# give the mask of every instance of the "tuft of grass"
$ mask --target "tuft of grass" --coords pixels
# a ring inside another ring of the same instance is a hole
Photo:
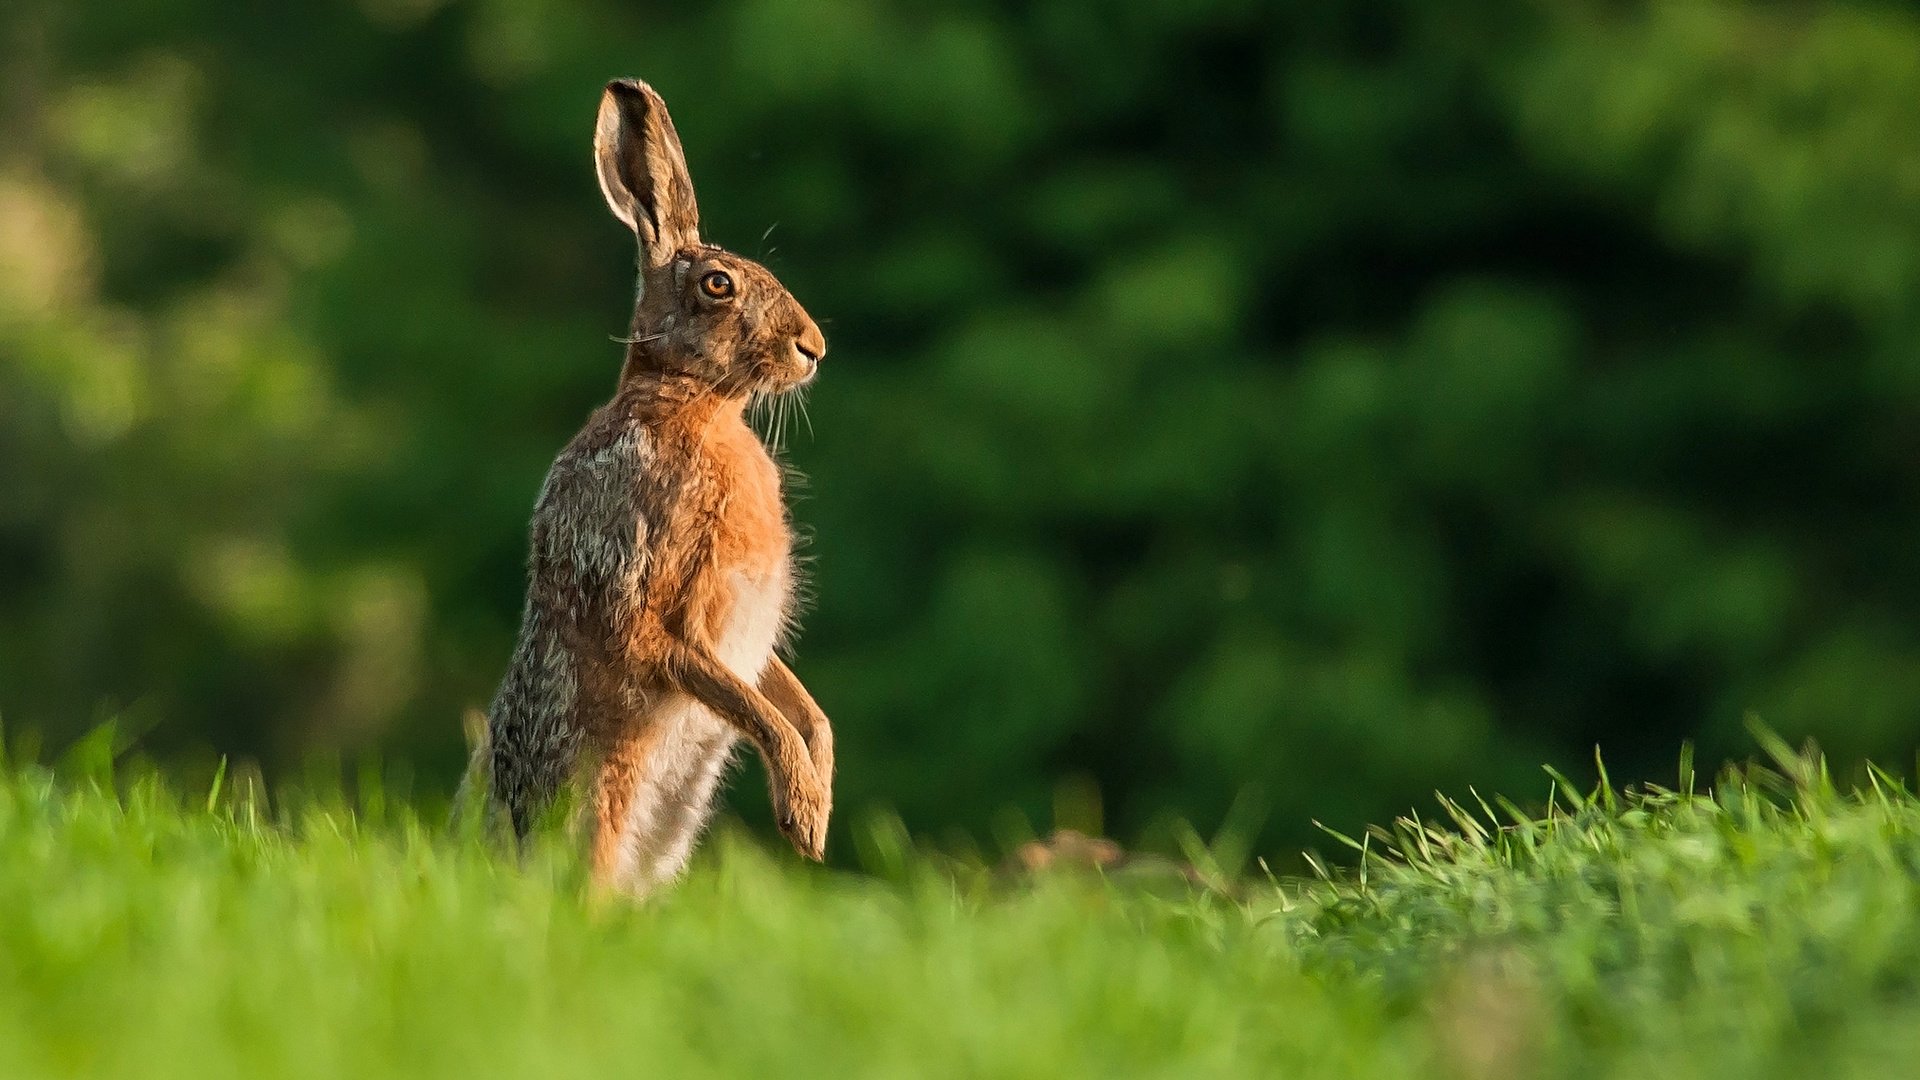
[[[1697,792],[1688,761],[1680,787],[1579,793],[1562,783],[1543,813],[1495,799],[1442,800],[1439,822],[1411,817],[1351,839],[1361,862],[1306,880],[1237,882],[1232,890],[1152,888],[1073,875],[1014,881],[922,855],[893,827],[857,838],[876,874],[818,871],[723,833],[681,887],[643,906],[594,898],[558,844],[512,859],[427,823],[365,781],[355,811],[340,797],[266,801],[222,771],[209,792],[187,797],[153,776],[114,780],[15,766],[0,776],[0,1076],[226,1077],[647,1076],[912,1076],[1765,1077],[1910,1075],[1920,1031],[1920,801],[1883,773],[1842,791],[1818,761],[1779,750],[1778,768],[1731,771]]]
[[[1388,1011],[1410,1018],[1425,1014],[1431,1054],[1482,1067],[1469,1074],[1509,1076],[1908,1076],[1920,1051],[1920,802],[1892,776],[1872,768],[1860,790],[1838,790],[1818,756],[1797,754],[1761,732],[1779,767],[1728,769],[1709,792],[1695,792],[1691,754],[1683,756],[1680,787],[1579,793],[1559,775],[1545,813],[1525,813],[1506,800],[1440,800],[1443,823],[1406,818],[1346,844],[1364,849],[1361,866],[1287,889],[1269,924],[1291,944],[1293,958],[1327,985],[1364,987],[1381,995]]]

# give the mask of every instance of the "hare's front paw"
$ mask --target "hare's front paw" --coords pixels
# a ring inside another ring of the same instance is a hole
[[[814,731],[808,741],[808,747],[815,774],[821,786],[826,792],[830,804],[835,770],[834,747],[831,729],[823,722]]]
[[[830,796],[809,773],[776,786],[774,793],[774,810],[779,829],[799,853],[815,861],[823,860],[831,806]]]

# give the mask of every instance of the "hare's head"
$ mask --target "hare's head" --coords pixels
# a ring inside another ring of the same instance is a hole
[[[612,212],[636,233],[640,250],[640,279],[633,325],[636,350],[629,362],[652,374],[690,378],[728,397],[789,389],[810,381],[826,348],[821,330],[773,274],[760,264],[700,240],[695,194],[679,139],[662,99],[649,85],[637,80],[618,80],[607,85],[600,107],[595,137],[597,176]]]

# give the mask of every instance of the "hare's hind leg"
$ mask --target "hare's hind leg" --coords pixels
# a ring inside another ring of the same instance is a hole
[[[596,827],[592,861],[596,882],[640,895],[677,876],[686,864],[693,844],[710,816],[714,794],[737,737],[692,700],[678,696],[660,706],[635,735],[614,749],[603,762],[596,798]]]
[[[718,784],[728,765],[739,736],[700,706],[689,701],[671,743],[663,744],[658,785],[646,795],[645,830],[640,843],[637,888],[644,890],[676,879],[685,868],[695,844],[712,816]]]
[[[589,862],[594,884],[604,887],[619,887],[631,873],[632,841],[628,825],[631,809],[641,788],[646,782],[654,733],[644,728],[615,742],[602,756],[598,764],[593,796],[594,819]]]

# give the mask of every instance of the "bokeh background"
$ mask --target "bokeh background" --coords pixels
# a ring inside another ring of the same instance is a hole
[[[0,717],[56,746],[115,716],[163,760],[230,754],[280,773],[314,758],[408,763],[424,792],[450,790],[463,758],[458,717],[491,697],[519,615],[525,520],[545,465],[614,381],[631,290],[632,240],[605,212],[588,164],[592,113],[605,78],[646,76],[673,105],[713,239],[766,259],[827,328],[832,354],[790,448],[816,595],[795,662],[839,728],[842,808],[893,807],[921,833],[987,835],[1001,814],[1045,823],[1057,784],[1099,790],[1116,836],[1177,816],[1209,831],[1243,795],[1264,808],[1266,846],[1310,842],[1312,818],[1348,827],[1423,803],[1432,788],[1541,793],[1540,763],[1577,768],[1602,746],[1615,780],[1670,776],[1684,739],[1706,760],[1751,753],[1746,716],[1850,760],[1913,761],[1920,707],[1920,21],[1910,4],[1166,0],[1150,4],[764,0],[650,7],[604,0],[384,0],[284,5],[11,0],[0,23]],[[736,807],[764,801],[757,778],[734,784]]]

